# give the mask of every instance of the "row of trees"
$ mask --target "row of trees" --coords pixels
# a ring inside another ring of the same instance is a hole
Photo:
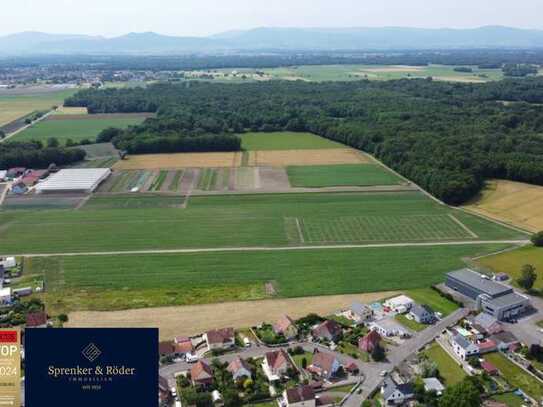
[[[0,144],[0,169],[8,169],[14,167],[41,168],[47,168],[50,164],[54,163],[59,166],[66,165],[83,160],[85,156],[85,152],[80,149],[70,149],[58,147],[45,147],[39,142],[31,141],[33,142],[12,142]]]
[[[209,141],[214,148],[236,148],[235,140],[206,138],[205,143],[187,142],[185,138],[213,135],[232,135],[248,131],[309,131],[373,154],[390,166],[448,203],[459,204],[471,198],[482,188],[485,179],[495,177],[543,185],[543,163],[540,158],[543,153],[543,108],[535,103],[543,103],[543,78],[527,78],[483,84],[440,83],[429,80],[402,80],[386,82],[363,81],[347,83],[336,82],[320,83],[288,82],[278,81],[238,85],[226,84],[194,83],[181,85],[163,84],[133,89],[84,90],[65,102],[71,106],[85,106],[95,113],[139,112],[150,111],[157,112],[157,117],[119,133],[113,139],[117,146],[135,152],[175,151],[177,143],[183,147],[179,151],[204,151],[183,149],[186,143],[204,145]],[[161,142],[161,138],[173,140]]]

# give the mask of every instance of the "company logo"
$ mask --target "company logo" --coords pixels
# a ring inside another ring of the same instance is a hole
[[[102,353],[98,347],[93,343],[91,343],[85,347],[82,351],[82,355],[90,362],[94,362],[101,354]]]

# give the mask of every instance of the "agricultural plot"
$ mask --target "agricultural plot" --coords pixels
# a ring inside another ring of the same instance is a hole
[[[112,143],[93,143],[95,144],[83,145],[76,147],[82,149],[86,152],[86,159],[92,159],[110,157],[119,157],[118,150],[114,147]]]
[[[352,164],[350,165],[310,166],[291,166],[287,168],[287,172],[290,183],[293,187],[302,187],[311,188],[341,186],[366,186],[389,185],[396,185],[402,183],[401,179],[381,166],[374,164],[368,164],[360,165]]]
[[[133,195],[124,195],[106,196],[97,196],[92,199],[84,206],[83,210],[118,209],[134,209],[157,208],[179,208],[183,206],[184,198],[179,196],[161,196],[140,194],[135,196]]]
[[[241,152],[227,152],[225,153],[190,153],[158,154],[132,155],[116,164],[115,169],[120,170],[134,170],[141,169],[145,170],[160,169],[200,168],[237,167],[241,165]]]
[[[107,157],[105,158],[101,158],[86,160],[82,161],[70,166],[70,168],[111,168],[119,159],[115,157]]]
[[[85,140],[94,141],[99,133],[106,128],[111,127],[123,128],[141,123],[145,118],[141,116],[101,117],[94,115],[86,115],[82,116],[72,115],[56,115],[44,120],[14,136],[11,140],[18,141],[39,140],[45,143],[48,138],[55,137],[63,146],[69,138],[76,143]]]
[[[4,92],[0,92],[0,127],[21,117],[29,114],[35,111],[49,110],[54,105],[61,105],[66,98],[72,95],[77,90],[61,90],[51,91],[46,89],[38,90],[33,90],[21,91],[22,93],[13,94]]]
[[[335,149],[285,150],[275,150],[251,151],[249,155],[248,166],[269,166],[273,167],[296,166],[332,165],[343,164],[360,164],[372,162],[370,158],[357,150],[345,148],[339,148]]]
[[[17,210],[41,210],[64,209],[74,209],[81,205],[86,197],[83,195],[77,195],[61,194],[52,196],[35,194],[23,195],[22,196],[9,194],[4,201],[1,207],[4,210],[14,211]]]
[[[543,187],[517,182],[501,180],[492,180],[487,183],[479,198],[467,205],[466,208],[473,211],[492,218],[515,225],[522,228],[535,232],[543,229],[543,212],[541,209],[543,206]]]
[[[71,107],[59,106],[55,112],[54,111],[53,115],[79,115],[77,116],[83,115],[87,115],[88,111],[86,107]]]
[[[33,251],[50,253],[150,249],[210,248],[245,246],[277,246],[302,245],[295,222],[285,221],[286,218],[299,219],[311,226],[308,232],[302,228],[303,238],[321,239],[320,244],[325,245],[324,238],[316,234],[314,227],[328,237],[331,229],[342,223],[340,217],[355,219],[379,219],[379,222],[365,222],[366,227],[376,229],[358,232],[348,225],[339,239],[368,239],[372,242],[406,242],[413,238],[446,240],[453,236],[460,240],[525,239],[525,235],[479,218],[439,205],[421,193],[406,192],[402,193],[372,193],[254,194],[246,195],[191,196],[186,209],[115,209],[64,211],[38,211],[26,213],[23,218],[8,211],[0,212],[0,225],[1,253],[27,253],[30,246]],[[145,175],[140,171],[132,171],[115,182],[115,174],[109,181],[117,191],[135,184]],[[463,227],[448,219],[447,214],[452,214],[464,226],[477,235],[477,239],[462,233]],[[410,222],[414,216],[419,216],[418,222]],[[403,231],[404,224],[410,225],[410,229]],[[445,228],[441,232],[433,228]]]
[[[336,148],[345,149],[344,145],[310,133],[294,132],[258,132],[256,133],[246,133],[239,135],[242,140],[242,149],[251,151],[262,150],[289,150],[312,149],[331,149]]]
[[[420,288],[443,281],[445,272],[463,266],[461,258],[500,249],[502,245],[487,245],[479,247],[470,246],[345,249],[207,253],[86,256],[43,258],[32,258],[32,267],[44,271],[46,285],[48,289],[46,300],[48,308],[67,310],[81,309],[104,310],[138,308],[150,306],[194,304],[266,298],[265,283],[273,281],[277,297],[283,298],[373,292],[388,290]]]
[[[477,236],[471,232],[449,213],[441,215],[396,215],[374,216],[346,216],[326,219],[312,218],[285,218],[286,228],[298,230],[298,235],[292,235],[294,243],[323,244],[361,242],[419,241],[432,241],[455,240],[473,239]]]
[[[112,175],[99,187],[99,192],[104,193],[150,192],[161,192],[176,193],[180,191],[183,177],[185,171],[181,170],[132,170],[128,171],[114,171]]]

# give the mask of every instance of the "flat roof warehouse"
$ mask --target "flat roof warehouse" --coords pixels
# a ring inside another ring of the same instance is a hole
[[[111,170],[108,168],[95,168],[91,169],[63,169],[47,178],[46,180],[38,184],[35,188],[38,193],[71,192],[81,192],[88,193],[92,192],[111,174]]]

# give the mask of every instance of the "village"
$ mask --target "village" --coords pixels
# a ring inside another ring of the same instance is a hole
[[[542,312],[532,307],[530,299],[500,282],[505,276],[488,277],[467,269],[448,273],[447,281],[436,290],[444,299],[457,305],[456,310],[447,316],[433,310],[428,304],[418,303],[404,294],[371,304],[353,303],[349,309],[338,310],[334,315],[323,317],[314,314],[295,320],[285,315],[278,320],[243,329],[230,327],[211,330],[193,337],[177,337],[158,346],[161,359],[159,395],[163,405],[273,405],[293,407],[340,405],[352,406],[369,405],[415,405],[422,400],[438,400],[448,386],[466,378],[476,382],[485,400],[485,406],[496,407],[508,405],[499,401],[502,395],[518,398],[520,404],[538,406],[543,400],[534,395],[541,393],[543,374],[540,343],[529,343],[530,339],[522,335],[523,330],[536,330],[534,316]],[[489,307],[481,304],[481,298],[502,304],[501,312],[494,317]],[[524,389],[518,382],[519,375],[524,377]],[[511,378],[511,370],[517,374]]]

